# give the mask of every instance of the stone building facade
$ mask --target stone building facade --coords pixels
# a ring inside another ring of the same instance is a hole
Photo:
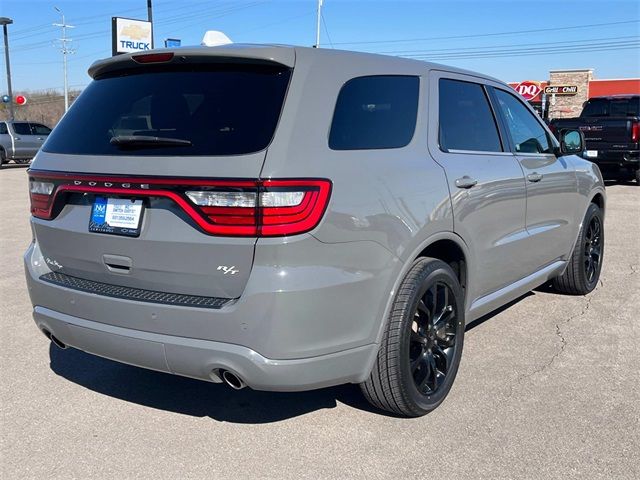
[[[589,85],[593,78],[593,69],[576,69],[574,70],[551,70],[548,86],[567,85],[577,86],[577,93],[574,95],[549,95],[548,97],[550,118],[566,118],[579,116],[584,103],[589,99]]]

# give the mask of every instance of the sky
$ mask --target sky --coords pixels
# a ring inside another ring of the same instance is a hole
[[[594,68],[596,78],[640,77],[640,0],[504,0],[470,1],[446,0],[394,1],[372,0],[324,0],[320,47],[364,51],[409,56],[478,71],[506,81],[546,80],[550,69]],[[92,61],[111,55],[111,16],[146,19],[146,0],[0,0],[0,16],[12,17],[14,24],[8,26],[13,89],[15,94],[43,89],[63,89],[62,55],[55,42],[60,36],[60,29],[50,24],[61,22],[60,14],[53,9],[55,5],[64,12],[68,24],[76,26],[68,33],[75,53],[69,56],[69,85],[79,90],[92,81],[86,72]],[[317,0],[153,0],[154,33],[156,46],[162,46],[164,38],[180,38],[183,45],[198,45],[206,30],[221,30],[237,43],[278,43],[311,46],[315,41]],[[2,61],[0,93],[6,93],[6,72]]]

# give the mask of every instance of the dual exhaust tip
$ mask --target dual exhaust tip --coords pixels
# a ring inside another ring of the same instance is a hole
[[[56,337],[49,331],[45,329],[42,329],[43,334],[51,341],[54,345],[63,350],[68,348],[66,344],[61,341]]]
[[[232,372],[228,370],[223,370],[221,374],[222,379],[227,385],[236,390],[239,390],[246,387],[246,383],[239,376]]]
[[[235,390],[240,390],[246,387],[246,383],[238,375],[231,371],[227,370],[222,370],[221,375],[222,381]],[[56,337],[48,330],[42,329],[43,334],[57,347],[61,349],[68,349],[67,345],[61,341]]]

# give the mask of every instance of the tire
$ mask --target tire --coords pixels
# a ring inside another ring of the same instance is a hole
[[[4,149],[0,148],[0,167],[6,163],[7,163],[6,156]]]
[[[368,379],[360,385],[364,395],[370,403],[376,407],[401,416],[414,417],[425,415],[441,404],[450,390],[458,369],[462,352],[465,325],[464,316],[464,296],[456,275],[446,263],[432,258],[418,258],[403,280],[394,301],[374,366]]]
[[[565,272],[553,280],[553,287],[557,292],[573,295],[585,295],[594,290],[597,285],[602,267],[604,251],[604,224],[602,211],[597,205],[592,203],[588,208],[581,226],[577,241]]]
[[[640,168],[635,171],[634,179],[635,178],[637,186],[638,185],[640,185]]]

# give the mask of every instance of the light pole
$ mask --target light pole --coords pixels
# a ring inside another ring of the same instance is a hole
[[[64,14],[58,7],[54,6],[54,9],[61,14],[62,18],[62,24],[54,23],[53,26],[62,27],[62,38],[60,39],[62,47],[61,50],[63,54],[64,85],[64,90],[65,112],[66,113],[69,105],[68,90],[67,65],[67,55],[70,53],[74,53],[67,47],[67,43],[73,40],[66,38],[66,28],[75,28],[74,26],[66,24]]]
[[[320,32],[322,13],[321,11],[323,3],[323,0],[318,0],[317,9],[317,14],[316,35],[316,44],[315,42],[314,48],[320,48]]]
[[[10,66],[9,52],[8,41],[8,31],[7,26],[13,23],[13,19],[6,17],[0,17],[0,23],[3,27],[6,66],[7,82],[9,101],[10,121],[14,121],[14,112],[13,99],[11,79]]]

